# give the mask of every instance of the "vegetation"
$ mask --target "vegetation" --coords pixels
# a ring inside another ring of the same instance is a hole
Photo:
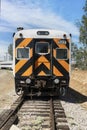
[[[13,44],[9,44],[8,48],[8,52],[10,55],[12,60],[13,54]]]
[[[83,8],[84,12],[84,13],[82,17],[81,22],[78,22],[80,35],[79,37],[79,41],[82,46],[83,47],[77,48],[78,49],[74,52],[76,52],[75,55],[76,63],[76,67],[80,68],[81,69],[87,69],[87,0],[86,0],[85,5]]]

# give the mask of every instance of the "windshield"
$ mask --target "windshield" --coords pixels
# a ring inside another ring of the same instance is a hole
[[[47,42],[37,42],[36,45],[36,53],[43,54],[47,54],[48,52],[49,47],[49,43]]]

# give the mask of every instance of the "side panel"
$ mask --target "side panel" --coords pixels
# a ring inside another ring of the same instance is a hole
[[[25,77],[29,76],[33,73],[33,69],[32,65],[33,61],[33,43],[31,38],[27,38],[23,39],[25,38],[19,38],[21,39],[16,39],[15,42],[15,76],[18,77],[20,76]],[[23,58],[21,59],[17,58],[17,49],[20,48],[29,48],[29,58]]]
[[[70,67],[69,61],[70,57],[70,55],[69,52],[70,54],[69,50],[70,52],[69,47],[69,41],[70,40],[66,39],[66,43],[60,43],[58,42],[62,39],[58,39],[56,38],[54,39],[53,40],[53,73],[55,76],[69,78],[69,73],[70,69],[69,71]],[[63,50],[61,49],[67,50],[67,58],[65,59],[61,59],[57,58],[57,55],[62,55],[60,54],[61,53],[57,54],[57,49]]]

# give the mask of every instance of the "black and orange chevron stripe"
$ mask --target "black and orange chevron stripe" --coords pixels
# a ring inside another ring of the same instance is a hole
[[[17,76],[28,77],[32,75],[37,76],[57,76],[61,77],[65,76],[69,76],[69,70],[70,66],[69,61],[70,57],[69,53],[70,53],[69,41],[70,40],[66,39],[66,44],[61,44],[57,42],[61,39],[56,38],[54,39],[41,39],[25,38],[19,38],[15,40],[15,51],[14,49],[15,57],[15,75]],[[35,53],[35,48],[36,42],[42,42],[40,41],[48,42],[50,47],[49,48],[49,53],[45,55],[42,55]],[[17,59],[17,49],[20,48],[25,48],[28,47],[29,49],[29,58],[21,59]],[[56,48],[63,49],[61,48],[66,49],[67,49],[67,59],[64,60],[64,59],[61,60],[56,58]]]

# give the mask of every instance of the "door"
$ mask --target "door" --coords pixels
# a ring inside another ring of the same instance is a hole
[[[47,41],[43,40],[45,41],[37,41],[35,44],[35,56],[34,54],[35,64],[34,69],[36,77],[37,76],[50,76],[51,74],[51,42]]]

